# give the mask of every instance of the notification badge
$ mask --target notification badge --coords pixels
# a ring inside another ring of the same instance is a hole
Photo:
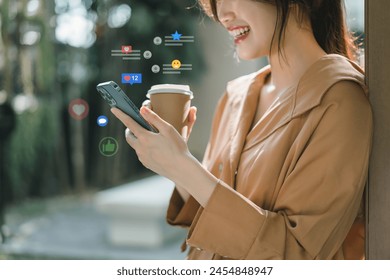
[[[132,84],[130,85],[137,84],[141,84],[142,82],[142,74],[140,73],[122,73],[122,83],[125,84]]]

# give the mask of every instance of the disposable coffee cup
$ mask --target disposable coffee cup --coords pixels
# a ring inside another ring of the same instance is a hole
[[[187,122],[189,112],[191,104],[191,99],[193,99],[193,94],[188,85],[170,84],[159,84],[151,87],[146,96],[146,97],[150,99],[151,109],[158,115],[167,122],[171,124],[183,137],[186,137],[188,129]]]

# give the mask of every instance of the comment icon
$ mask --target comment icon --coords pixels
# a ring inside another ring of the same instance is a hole
[[[98,117],[97,120],[97,124],[101,127],[105,127],[108,123],[108,118],[106,116],[102,115]]]

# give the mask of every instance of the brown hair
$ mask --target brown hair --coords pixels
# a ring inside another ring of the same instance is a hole
[[[275,5],[277,10],[277,19],[271,45],[271,47],[276,35],[278,39],[279,52],[281,52],[281,46],[285,33],[287,21],[293,5],[297,5],[299,13],[300,24],[306,16],[310,21],[313,33],[317,42],[325,52],[329,54],[333,53],[342,55],[350,59],[355,59],[356,53],[356,46],[352,35],[348,30],[345,18],[345,8],[343,0],[251,0],[257,2],[261,2]],[[215,20],[219,22],[217,11],[217,0],[198,0],[207,14]]]

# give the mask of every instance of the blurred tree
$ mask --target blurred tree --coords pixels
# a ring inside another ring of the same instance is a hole
[[[12,195],[16,198],[28,195],[38,195],[47,186],[46,181],[53,177],[50,169],[53,164],[51,153],[55,144],[58,133],[57,120],[57,113],[52,92],[55,91],[53,74],[55,67],[53,48],[51,42],[45,6],[33,13],[27,13],[30,1],[14,1],[4,0],[1,6],[2,43],[1,70],[3,79],[1,80],[2,88],[8,99],[12,101],[18,114],[17,123],[17,129],[14,134],[8,151],[7,158],[9,165],[8,171],[11,179]]]
[[[177,31],[186,36],[195,34],[195,23],[199,14],[198,9],[187,9],[194,5],[194,0],[148,1],[96,0],[57,0],[53,1],[37,0],[1,0],[0,5],[1,40],[0,45],[0,88],[12,103],[17,113],[17,128],[11,140],[7,156],[12,193],[7,195],[13,199],[62,193],[72,191],[84,191],[89,188],[98,189],[107,187],[150,174],[138,161],[134,152],[128,146],[123,137],[124,127],[110,113],[108,107],[98,95],[95,88],[97,83],[109,80],[121,83],[121,72],[143,73],[143,84],[122,86],[139,107],[150,85],[160,83],[191,83],[197,80],[204,65],[198,42],[181,47],[169,47],[154,44],[153,40],[157,35],[163,39]],[[194,71],[180,75],[166,75],[151,72],[152,65],[170,64],[173,59],[192,64]],[[142,53],[147,50],[153,52],[150,60],[127,61],[111,56],[111,50],[118,50],[123,45],[131,45]],[[68,112],[69,103],[76,98],[84,98],[89,104],[89,116],[81,121],[71,118]],[[104,157],[99,153],[98,144],[105,135],[115,137],[119,143],[119,152],[113,157]],[[95,123],[98,115],[108,115],[110,124],[106,127],[100,127]]]

